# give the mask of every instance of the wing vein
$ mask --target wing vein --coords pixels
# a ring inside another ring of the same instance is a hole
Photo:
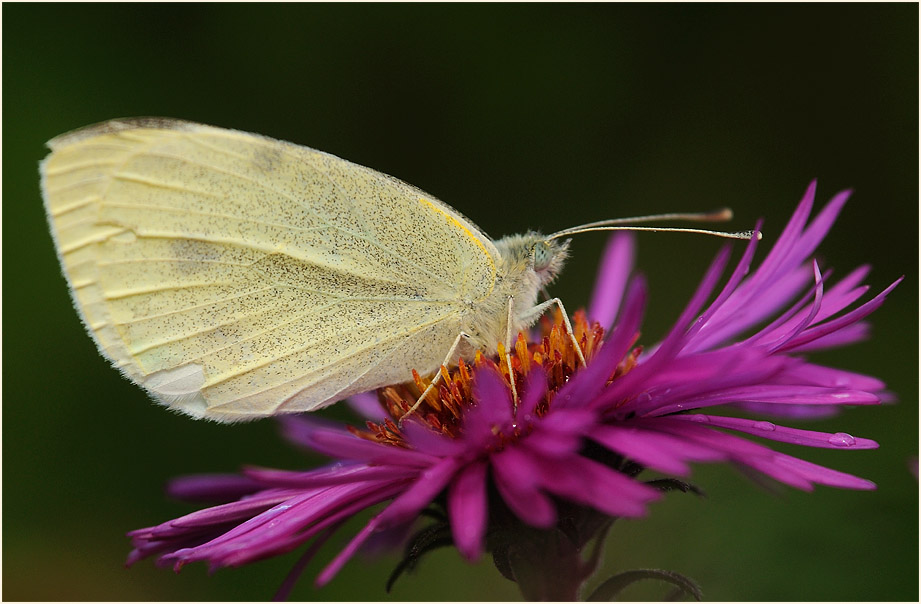
[[[165,291],[172,291],[205,287],[222,286],[231,286],[238,285],[238,283],[231,281],[218,282],[212,281],[211,282],[195,283],[191,283],[179,285],[166,285],[143,289],[131,290],[127,290],[116,293],[106,293],[104,299],[108,301],[121,299],[137,295],[152,294]],[[94,281],[87,284],[98,284]]]
[[[276,223],[228,214],[162,205],[124,203],[109,201],[103,201],[102,205],[115,208],[134,209],[146,209],[157,210],[170,213],[192,214],[205,217],[222,218],[248,223],[276,228],[282,230],[287,230],[303,232],[318,232],[330,228],[337,228],[332,225],[327,225],[315,227],[298,227],[290,225]],[[119,226],[130,226],[117,223],[115,223]],[[94,219],[90,218],[85,221]]]
[[[114,166],[120,164],[116,161],[110,162],[94,161],[73,163],[53,168],[46,168],[45,173],[46,177],[55,177],[67,174],[71,172],[83,169],[94,168],[105,166]]]
[[[153,179],[140,174],[132,173],[118,172],[112,172],[111,179],[137,183],[159,188],[179,191],[213,198],[220,199],[218,195],[205,191],[193,189],[186,187]]]
[[[130,326],[148,320],[168,317],[174,315],[201,309],[218,304],[227,303],[239,298],[264,292],[273,289],[271,285],[262,288],[243,292],[223,298],[194,305],[185,307],[175,310],[148,315],[127,321],[115,323],[119,326]]]
[[[96,262],[96,266],[102,267],[126,264],[132,264],[151,263],[155,262],[160,263],[189,263],[215,265],[230,266],[246,268],[251,268],[258,264],[259,260],[255,260],[247,263],[232,262],[212,259],[206,259],[175,257],[146,257],[144,258],[130,258],[111,260],[104,260]]]
[[[379,347],[382,342],[388,342],[397,338],[415,335],[419,331],[436,324],[448,318],[451,315],[445,315],[441,317],[413,327],[404,332],[397,333],[377,341],[371,342],[366,345],[357,348],[351,353],[350,357],[375,347]],[[255,395],[272,390],[316,373],[324,367],[322,366],[314,370],[299,374],[298,376],[284,382],[259,390],[253,391],[249,396]],[[214,382],[205,382],[203,389],[219,384],[251,370],[247,369],[246,371],[231,375]],[[273,361],[290,356],[306,349],[306,346],[291,351],[284,355],[275,358]],[[214,406],[214,408],[218,408],[224,405],[231,404],[237,401],[230,401]]]
[[[156,152],[148,152],[146,155],[174,160],[199,166],[223,174],[241,179],[249,182],[266,191],[276,193],[291,202],[300,205],[297,199],[286,192],[269,186],[265,183],[235,171],[222,168],[216,165],[194,160],[190,158],[166,153]]]

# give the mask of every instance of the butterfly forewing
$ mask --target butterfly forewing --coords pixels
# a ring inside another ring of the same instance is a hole
[[[162,401],[191,415],[229,421],[318,408],[348,395],[407,379],[411,368],[434,371],[461,328],[462,315],[470,303],[487,297],[494,286],[498,253],[489,239],[453,209],[403,182],[318,151],[249,134],[183,122],[134,120],[109,122],[60,137],[49,143],[53,152],[42,165],[45,202],[61,260],[79,310],[105,357]]]

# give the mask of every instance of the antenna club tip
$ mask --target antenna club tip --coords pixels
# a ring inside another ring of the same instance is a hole
[[[715,220],[724,221],[729,221],[733,219],[734,214],[732,209],[728,207],[726,207],[716,210],[713,214]]]
[[[759,230],[755,231],[754,232],[754,236],[759,242],[762,238],[762,232]]]

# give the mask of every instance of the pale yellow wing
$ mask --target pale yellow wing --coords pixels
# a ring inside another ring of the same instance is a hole
[[[408,379],[411,368],[430,372],[438,366],[459,331],[461,316],[470,303],[487,297],[494,287],[498,253],[489,238],[453,209],[402,181],[311,149],[250,134],[173,120],[138,119],[113,121],[79,130],[48,142],[52,152],[41,164],[43,195],[58,252],[78,310],[103,355],[161,402],[193,416],[230,421],[319,408],[351,394]]]

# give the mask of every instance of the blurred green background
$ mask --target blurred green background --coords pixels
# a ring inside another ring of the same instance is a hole
[[[818,176],[820,201],[849,186],[857,191],[819,254],[841,274],[867,261],[875,293],[903,273],[908,279],[873,318],[875,338],[850,349],[821,355],[821,361],[882,377],[900,399],[896,405],[857,409],[807,427],[875,438],[883,445],[875,452],[788,449],[809,460],[873,479],[879,491],[765,492],[726,466],[698,466],[693,478],[710,496],[670,495],[647,519],[616,524],[608,543],[606,571],[649,567],[676,570],[698,580],[709,600],[918,600],[918,482],[908,468],[918,454],[918,5],[878,5],[3,5],[3,599],[12,600],[233,600],[270,598],[298,554],[208,576],[203,565],[188,566],[179,576],[145,561],[126,571],[127,530],[160,522],[193,509],[163,496],[163,482],[179,473],[233,471],[245,463],[297,469],[319,463],[279,441],[273,421],[228,427],[193,421],[158,408],[100,359],[71,306],[42,213],[37,170],[47,138],[107,118],[144,115],[171,116],[270,135],[327,151],[412,182],[458,208],[495,237],[532,227],[553,230],[596,219],[654,212],[703,210],[730,204],[737,212],[733,228],[748,228],[763,215],[767,240],[776,235],[810,180]],[[304,600],[504,600],[518,597],[515,586],[501,578],[488,559],[469,566],[450,550],[433,555],[387,597],[382,586],[396,559],[354,560],[326,589],[314,590],[311,578],[360,525],[356,521],[326,546],[292,596]],[[658,340],[682,307],[721,242],[697,236],[639,235],[639,266],[649,277],[651,291],[644,342]],[[589,234],[575,240],[570,265],[553,289],[573,310],[587,302],[604,235]],[[643,583],[629,598],[661,598],[666,589]]]

